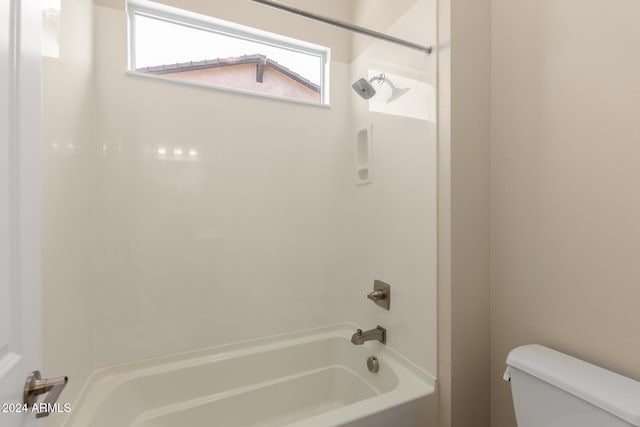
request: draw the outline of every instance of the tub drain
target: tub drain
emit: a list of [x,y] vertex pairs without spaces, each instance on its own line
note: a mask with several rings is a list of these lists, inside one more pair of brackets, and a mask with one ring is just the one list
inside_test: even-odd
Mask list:
[[370,356],[367,360],[367,364],[368,370],[372,373],[377,373],[379,370],[379,363],[378,359],[374,356]]

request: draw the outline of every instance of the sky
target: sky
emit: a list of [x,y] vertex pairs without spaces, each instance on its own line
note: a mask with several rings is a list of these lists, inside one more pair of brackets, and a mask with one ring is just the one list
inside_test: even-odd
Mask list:
[[320,84],[322,61],[319,57],[303,53],[296,52],[259,43],[219,34],[213,32],[180,25],[157,19],[136,15],[136,68],[182,62],[195,61],[255,54],[262,54],[301,75],[316,84]]

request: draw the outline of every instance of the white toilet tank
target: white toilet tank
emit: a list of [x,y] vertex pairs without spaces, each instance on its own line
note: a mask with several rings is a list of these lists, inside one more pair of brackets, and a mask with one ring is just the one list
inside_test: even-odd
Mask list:
[[540,345],[528,345],[512,350],[507,359],[507,369],[503,378],[511,382],[512,392],[518,427],[640,427],[640,382],[631,379]]

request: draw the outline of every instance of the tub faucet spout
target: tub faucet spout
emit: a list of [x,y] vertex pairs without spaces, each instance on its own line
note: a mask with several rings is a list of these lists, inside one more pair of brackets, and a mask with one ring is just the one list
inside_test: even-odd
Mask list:
[[356,330],[358,331],[352,335],[351,342],[355,345],[362,345],[368,341],[375,340],[379,341],[383,344],[386,344],[386,329],[378,325],[377,328],[364,332],[360,329]]

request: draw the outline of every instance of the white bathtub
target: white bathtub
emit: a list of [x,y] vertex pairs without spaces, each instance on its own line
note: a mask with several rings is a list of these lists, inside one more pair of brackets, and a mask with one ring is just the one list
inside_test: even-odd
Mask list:
[[[357,427],[426,427],[434,406],[435,380],[379,342],[369,342],[362,346],[355,346],[349,340],[356,327],[342,325],[305,332],[263,339],[107,368],[97,371],[83,388],[80,398],[63,427],[269,427],[273,426],[318,427],[344,426]],[[379,373],[369,373],[366,361],[372,354],[378,358],[380,365]]]

